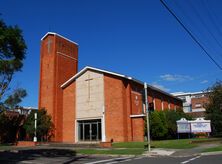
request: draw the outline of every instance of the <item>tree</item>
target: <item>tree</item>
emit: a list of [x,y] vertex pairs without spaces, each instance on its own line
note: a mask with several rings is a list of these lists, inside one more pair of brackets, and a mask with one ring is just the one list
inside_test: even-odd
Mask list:
[[26,91],[20,88],[15,90],[9,97],[5,97],[6,93],[10,90],[9,85],[13,78],[14,73],[20,71],[23,65],[23,60],[25,59],[26,45],[22,35],[22,31],[20,30],[18,26],[7,26],[4,21],[0,19],[0,142],[15,142],[17,133],[19,128],[21,124],[24,119],[24,117],[18,114],[11,112],[6,112],[5,109],[10,108],[12,109],[21,102],[22,98],[26,97]]
[[15,109],[15,107],[22,101],[22,97],[23,98],[27,95],[26,90],[22,89],[23,88],[19,88],[15,90],[13,94],[8,97],[4,102],[4,104],[7,108],[11,109]]
[[[191,117],[184,113],[182,109],[177,109],[176,111],[172,110],[158,111],[150,112],[150,126],[151,138],[154,139],[169,139],[176,138],[177,136],[177,126],[176,121],[182,118],[185,118],[189,120],[191,119]],[[147,135],[146,118],[144,122],[145,126],[145,135]]]
[[151,113],[150,118],[150,124],[151,138],[154,139],[163,139],[166,135],[168,131],[167,132],[167,127],[165,123],[166,121],[165,117],[163,113],[164,112],[161,112],[155,111]]
[[177,126],[176,121],[180,120],[182,118],[186,118],[187,120],[191,120],[192,118],[188,115],[184,113],[182,109],[177,109],[176,111],[172,110],[166,111],[163,112],[165,113],[167,122],[166,121],[168,131],[167,138],[172,139],[172,138],[176,138],[177,136]]
[[17,138],[17,134],[22,123],[24,119],[24,116],[14,113],[10,113],[5,111],[1,111],[0,114],[0,143],[13,143],[15,142]]
[[51,137],[53,136],[52,131],[54,127],[53,123],[52,122],[51,116],[46,113],[48,112],[44,109],[41,109],[37,111],[32,111],[28,116],[23,126],[23,127],[26,131],[26,132],[29,136],[32,139],[34,136],[35,131],[34,124],[34,114],[37,113],[37,138],[40,139],[42,140],[40,141],[47,141]]
[[9,89],[9,85],[12,80],[14,73],[20,71],[23,65],[23,61],[25,58],[26,49],[26,45],[22,35],[22,33],[21,28],[20,30],[18,26],[7,26],[2,19],[1,21],[0,19],[0,103],[2,100],[4,95]]
[[209,103],[205,105],[206,109],[206,119],[207,119],[211,120],[212,134],[214,136],[222,136],[222,81],[217,81],[213,86],[209,87],[207,91],[209,100]]

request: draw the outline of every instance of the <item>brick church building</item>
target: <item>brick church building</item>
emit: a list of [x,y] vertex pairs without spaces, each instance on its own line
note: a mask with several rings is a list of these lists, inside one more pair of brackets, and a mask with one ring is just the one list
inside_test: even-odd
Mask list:
[[[106,142],[112,140],[115,142],[144,141],[144,98],[143,100],[144,83],[138,80],[128,76],[92,67],[86,67],[78,72],[78,44],[56,33],[48,32],[41,40],[40,75],[39,98],[39,108],[45,108],[52,117],[55,128],[54,135],[55,133],[54,141],[72,143],[92,141],[99,141]],[[149,85],[148,86],[148,101],[150,110],[175,110],[182,107],[182,101],[168,93]]]

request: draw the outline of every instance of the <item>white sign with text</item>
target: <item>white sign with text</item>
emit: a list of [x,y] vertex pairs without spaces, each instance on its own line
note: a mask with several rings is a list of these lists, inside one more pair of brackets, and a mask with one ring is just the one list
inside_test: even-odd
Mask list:
[[192,122],[191,125],[191,132],[195,133],[202,132],[211,132],[211,129],[210,122]]
[[198,133],[207,132],[207,133],[211,132],[211,121],[209,120],[205,120],[202,118],[197,118],[197,119],[193,121],[189,121],[184,118],[181,118],[181,119],[177,121],[177,133]]

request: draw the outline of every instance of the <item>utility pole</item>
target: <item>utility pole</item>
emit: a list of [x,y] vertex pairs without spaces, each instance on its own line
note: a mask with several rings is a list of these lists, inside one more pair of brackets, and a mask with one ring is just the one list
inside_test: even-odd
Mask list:
[[145,93],[145,102],[146,112],[147,126],[147,140],[148,148],[148,152],[150,152],[150,130],[149,119],[149,115],[148,102],[147,89],[147,85],[145,81],[144,85]]
[[34,113],[34,122],[35,120],[34,129],[35,127],[34,137],[33,141],[36,142],[37,142],[37,132],[36,134],[37,128],[37,113]]

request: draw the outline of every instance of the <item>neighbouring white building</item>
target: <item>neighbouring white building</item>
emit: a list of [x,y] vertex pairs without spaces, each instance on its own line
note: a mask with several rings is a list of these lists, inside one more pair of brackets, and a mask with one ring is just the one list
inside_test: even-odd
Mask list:
[[16,108],[11,111],[17,112],[21,115],[28,115],[32,112],[31,111],[35,110],[33,111],[37,111],[39,109],[35,107],[20,107],[20,106]]
[[203,112],[205,112],[206,108],[205,110],[205,104],[208,103],[208,99],[207,92],[176,92],[177,93],[172,93],[174,96],[179,98],[183,100],[183,111],[186,113]]

